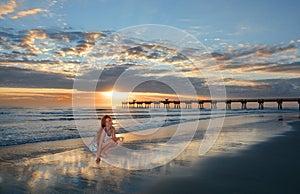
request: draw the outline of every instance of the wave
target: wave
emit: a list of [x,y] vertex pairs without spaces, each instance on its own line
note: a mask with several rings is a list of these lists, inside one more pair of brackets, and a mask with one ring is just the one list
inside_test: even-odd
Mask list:
[[2,113],[2,115],[7,114],[13,114],[10,112],[0,112],[0,116]]
[[66,117],[64,118],[44,118],[38,119],[41,121],[67,121],[76,120],[72,117]]
[[43,138],[29,139],[10,140],[1,140],[0,145],[1,146],[5,146],[18,145],[30,143],[46,142],[53,141],[61,140],[74,139],[81,138],[81,135],[77,134],[79,135],[60,136],[52,137]]

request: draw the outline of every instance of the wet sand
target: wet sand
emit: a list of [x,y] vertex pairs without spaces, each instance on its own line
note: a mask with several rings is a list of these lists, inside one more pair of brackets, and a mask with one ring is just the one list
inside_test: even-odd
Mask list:
[[[255,193],[283,193],[293,193],[297,187],[297,175],[300,171],[296,164],[300,162],[298,157],[300,140],[299,122],[293,124],[294,130],[290,131],[290,127],[286,125],[287,120],[299,119],[279,116],[257,115],[253,116],[243,116],[231,118],[227,118],[217,141],[207,154],[199,157],[199,148],[203,135],[203,128],[208,121],[201,122],[194,138],[185,151],[180,154],[177,158],[162,166],[146,170],[128,170],[114,167],[102,161],[100,165],[95,163],[95,155],[85,150],[85,145],[81,139],[68,140],[11,146],[0,149],[1,156],[0,167],[0,193],[124,193],[172,193],[176,192],[205,193]],[[152,147],[147,143],[152,139],[135,141],[134,136],[127,136],[129,147]],[[163,139],[172,134],[175,126],[169,126],[160,134]]]
[[233,155],[227,155],[209,157],[200,161],[190,169],[193,173],[187,177],[173,177],[162,180],[158,183],[144,189],[141,193],[250,193],[276,193],[280,194],[285,193],[300,193],[300,187],[299,183],[300,167],[300,121],[291,123],[292,130],[275,137],[269,139],[268,141],[253,145],[246,149]]

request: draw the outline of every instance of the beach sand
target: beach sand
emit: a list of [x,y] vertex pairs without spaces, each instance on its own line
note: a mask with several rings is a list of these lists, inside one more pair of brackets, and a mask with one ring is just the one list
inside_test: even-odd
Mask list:
[[[297,177],[300,172],[299,162],[300,137],[299,122],[292,123],[293,129],[292,131],[285,121],[298,119],[298,117],[292,118],[279,115],[258,115],[254,116],[227,117],[217,141],[207,154],[199,157],[199,147],[207,121],[200,122],[194,139],[185,150],[175,159],[162,166],[147,170],[128,170],[114,167],[104,162],[96,164],[94,154],[85,150],[85,145],[81,139],[77,139],[29,144],[4,147],[0,149],[1,156],[0,167],[0,193],[113,193],[172,193],[176,192],[205,193],[294,193],[299,189],[297,185]],[[151,148],[151,137],[147,142],[143,139],[135,140],[133,135],[125,135],[126,141],[123,146],[134,147],[142,146]],[[160,134],[163,139],[174,133],[175,126],[167,126]]]

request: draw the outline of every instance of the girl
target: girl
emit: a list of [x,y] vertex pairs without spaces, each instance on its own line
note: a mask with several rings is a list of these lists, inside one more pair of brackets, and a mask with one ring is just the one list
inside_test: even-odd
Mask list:
[[98,143],[97,156],[96,163],[99,163],[101,160],[100,156],[107,157],[106,151],[110,148],[115,147],[118,143],[118,141],[123,141],[124,138],[122,137],[116,137],[115,132],[115,128],[111,125],[113,125],[111,117],[108,115],[106,115],[102,117],[101,122],[101,126],[97,133],[97,145]]

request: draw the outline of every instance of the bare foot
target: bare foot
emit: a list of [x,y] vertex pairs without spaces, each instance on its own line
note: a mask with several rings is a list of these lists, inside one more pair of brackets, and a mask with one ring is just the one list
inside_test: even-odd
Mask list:
[[96,162],[98,165],[100,163],[101,159],[100,157],[97,157]]

